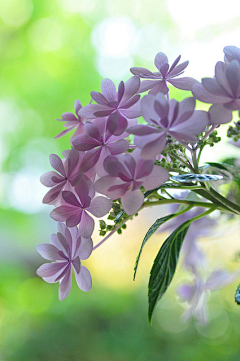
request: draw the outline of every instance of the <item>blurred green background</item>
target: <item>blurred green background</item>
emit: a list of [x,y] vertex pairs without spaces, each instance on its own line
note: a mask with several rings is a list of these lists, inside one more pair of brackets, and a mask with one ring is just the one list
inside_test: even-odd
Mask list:
[[[0,361],[118,361],[187,360],[238,361],[240,357],[240,310],[232,300],[237,283],[211,295],[209,304],[210,312],[210,323],[205,329],[193,320],[187,324],[179,319],[184,309],[177,302],[174,289],[182,277],[178,276],[157,309],[152,328],[147,321],[147,283],[152,260],[166,234],[154,236],[145,251],[136,281],[132,281],[134,262],[144,235],[157,214],[146,212],[133,224],[129,225],[124,235],[114,237],[96,251],[86,264],[93,275],[93,289],[86,295],[74,285],[68,298],[63,302],[58,301],[57,285],[49,285],[36,276],[36,269],[45,261],[36,253],[36,245],[49,242],[50,234],[56,232],[56,223],[48,217],[52,207],[42,205],[41,200],[46,191],[39,181],[40,176],[50,169],[49,154],[55,153],[61,156],[62,151],[69,148],[69,135],[54,141],[54,136],[63,130],[62,123],[54,121],[64,112],[74,111],[74,102],[77,98],[85,105],[90,101],[90,90],[99,91],[101,78],[108,77],[117,82],[130,76],[129,68],[135,65],[153,68],[153,61],[156,53],[163,50],[172,62],[181,52],[184,60],[191,60],[186,75],[200,79],[205,76],[212,76],[215,62],[223,59],[222,48],[226,45],[240,46],[240,17],[238,1],[228,1],[228,6],[221,6],[218,2],[202,0],[199,4],[193,1],[165,0],[49,0],[0,0],[0,149],[0,322]],[[234,223],[219,229],[214,239],[203,240],[204,245],[211,255],[230,268],[237,268],[239,261],[234,258],[240,236],[239,224]],[[222,154],[236,157],[240,150],[222,143],[215,152],[207,153],[207,160],[219,159]],[[173,91],[174,96],[179,100],[190,94]],[[100,240],[96,231],[93,238],[95,244]],[[158,209],[158,216],[165,214],[166,210]],[[226,240],[229,244],[226,258]]]

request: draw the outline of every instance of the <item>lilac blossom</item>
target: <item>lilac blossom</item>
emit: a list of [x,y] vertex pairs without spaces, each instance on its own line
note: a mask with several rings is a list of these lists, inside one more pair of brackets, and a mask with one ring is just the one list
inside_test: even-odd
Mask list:
[[149,93],[154,95],[161,91],[165,95],[170,91],[167,85],[167,81],[168,82],[178,89],[187,90],[191,90],[193,84],[197,83],[197,80],[189,77],[185,77],[178,79],[175,78],[182,74],[187,66],[189,62],[188,61],[178,64],[180,60],[181,56],[180,54],[169,69],[169,65],[167,56],[164,53],[160,52],[156,55],[154,63],[158,71],[153,73],[147,69],[140,67],[133,67],[129,70],[135,75],[137,75],[142,78],[149,80],[142,80],[140,87],[139,92],[143,92],[151,89]]
[[118,156],[108,156],[104,162],[104,167],[108,175],[101,178],[95,183],[95,188],[97,192],[107,195],[111,200],[121,198],[122,206],[125,212],[129,215],[133,215],[139,210],[143,203],[144,199],[143,193],[141,192],[140,187],[143,187],[148,190],[156,188],[165,182],[169,177],[168,172],[160,166],[154,165],[154,160],[143,160],[140,156],[140,149],[135,149],[132,153]]
[[197,142],[197,136],[204,131],[209,124],[209,121],[207,112],[198,110],[194,110],[195,106],[195,98],[187,98],[180,102],[172,99],[169,102],[162,93],[158,93],[156,96],[148,94],[143,98],[141,103],[142,109],[142,115],[149,125],[138,125],[127,129],[128,132],[135,135],[134,139],[136,146],[142,149],[141,157],[145,159],[153,158],[162,152],[165,146],[166,138],[168,134],[170,135],[182,144],[186,146],[187,142],[193,144]]
[[215,78],[203,78],[201,83],[195,84],[192,88],[192,92],[195,98],[203,102],[213,104],[209,111],[212,119],[210,124],[224,124],[230,122],[232,119],[232,111],[238,110],[240,113],[240,64],[238,60],[233,60],[228,64],[224,63],[220,61],[216,63],[215,70]]
[[128,137],[128,133],[125,132],[118,136],[113,135],[106,127],[106,121],[104,117],[102,121],[94,121],[85,123],[85,134],[73,138],[73,145],[77,150],[82,151],[86,151],[84,156],[80,167],[80,171],[85,172],[89,170],[94,166],[96,167],[96,173],[100,176],[105,174],[103,166],[103,162],[105,158],[109,155],[117,155],[122,153],[128,150],[129,146],[129,142],[123,138]]
[[137,95],[140,84],[140,79],[138,76],[134,76],[125,83],[121,81],[118,87],[118,92],[113,82],[109,79],[104,79],[101,84],[101,93],[94,91],[91,92],[91,97],[98,104],[90,104],[82,108],[79,113],[84,118],[93,119],[99,117],[107,117],[107,128],[112,134],[119,135],[124,132],[128,125],[128,120],[135,118],[141,115],[140,104],[140,95]]
[[183,284],[178,288],[177,292],[180,298],[183,302],[187,302],[189,306],[183,314],[183,319],[187,322],[191,317],[195,317],[197,321],[203,325],[206,325],[208,321],[208,317],[207,300],[209,291],[212,291],[220,289],[231,283],[238,277],[239,277],[240,271],[239,269],[231,273],[222,269],[217,269],[212,272],[204,278],[199,271],[195,276],[194,283],[187,283]]
[[62,122],[66,122],[63,126],[63,127],[67,127],[67,129],[61,132],[56,136],[53,138],[55,139],[59,138],[76,128],[75,132],[74,132],[73,136],[75,136],[84,132],[84,121],[87,119],[82,118],[79,114],[80,109],[82,108],[82,103],[78,100],[76,100],[74,106],[76,115],[70,112],[66,112],[62,114],[62,119],[55,119]]
[[44,258],[51,261],[56,261],[51,263],[46,263],[40,266],[37,271],[37,275],[43,278],[43,280],[49,283],[54,283],[59,281],[59,297],[60,301],[64,300],[68,295],[71,289],[72,283],[72,268],[73,268],[77,284],[82,291],[87,292],[92,288],[92,281],[90,273],[86,267],[81,265],[81,260],[85,260],[89,258],[93,249],[92,239],[82,237],[78,228],[76,227],[69,229],[62,223],[58,223],[58,233],[51,235],[50,244],[40,244],[37,248],[38,253]]
[[94,196],[89,185],[90,181],[89,179],[88,182],[84,178],[75,186],[75,193],[68,191],[63,191],[62,194],[63,201],[61,206],[56,208],[52,211],[50,215],[54,220],[62,222],[66,222],[67,227],[73,227],[79,224],[80,235],[88,239],[91,236],[94,229],[94,219],[87,213],[91,213],[94,217],[101,217],[107,214],[110,210],[112,206],[111,201],[105,197],[101,196],[94,197]]
[[42,175],[40,179],[41,183],[47,187],[51,187],[51,190],[45,195],[43,199],[43,203],[50,204],[56,201],[60,194],[64,190],[71,190],[73,186],[75,186],[80,179],[81,179],[82,175],[79,171],[78,163],[80,158],[83,157],[83,152],[79,152],[74,149],[72,149],[64,160],[61,160],[60,157],[55,154],[51,154],[49,157],[51,166],[57,171],[51,171],[46,173]]

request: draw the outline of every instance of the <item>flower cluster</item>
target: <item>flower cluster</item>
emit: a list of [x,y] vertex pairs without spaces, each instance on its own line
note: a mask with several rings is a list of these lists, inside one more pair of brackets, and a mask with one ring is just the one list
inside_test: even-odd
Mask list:
[[[101,92],[92,91],[89,104],[83,106],[78,99],[75,103],[75,113],[62,113],[65,129],[54,138],[58,138],[75,129],[70,141],[71,149],[64,151],[62,160],[57,154],[50,154],[50,163],[53,169],[42,176],[41,181],[45,186],[51,188],[44,197],[43,202],[55,206],[50,215],[58,224],[59,232],[51,237],[51,245],[41,244],[37,250],[45,258],[55,262],[42,265],[36,273],[47,282],[60,282],[59,297],[62,301],[68,294],[71,287],[71,276],[73,267],[78,285],[83,291],[89,291],[91,287],[91,278],[88,270],[81,264],[99,244],[93,248],[91,239],[95,225],[94,217],[100,218],[109,214],[108,219],[115,223],[107,226],[104,220],[100,220],[100,235],[111,231],[100,244],[116,231],[125,228],[125,223],[143,208],[161,204],[180,203],[178,198],[160,196],[159,189],[171,188],[188,189],[197,193],[199,198],[197,202],[187,199],[181,200],[186,206],[207,208],[210,214],[214,209],[239,214],[239,209],[233,204],[222,202],[221,195],[212,192],[207,182],[218,177],[201,175],[204,169],[199,166],[200,156],[204,146],[215,142],[217,126],[231,121],[233,111],[240,111],[240,49],[230,46],[224,48],[225,62],[218,62],[215,68],[215,78],[203,78],[202,84],[189,77],[179,77],[187,66],[188,61],[179,64],[180,56],[169,66],[167,55],[161,52],[156,55],[155,62],[158,72],[153,72],[141,67],[131,67],[132,76],[125,82],[121,81],[117,88],[110,79],[102,79]],[[201,256],[191,237],[184,242],[189,250],[189,259],[184,260],[191,270],[195,270],[192,260]],[[182,90],[192,91],[192,96],[180,101],[170,99],[168,84]],[[209,111],[196,110],[196,99],[212,104]],[[188,223],[205,216],[204,212],[191,213]],[[142,97],[142,92],[150,91]]]

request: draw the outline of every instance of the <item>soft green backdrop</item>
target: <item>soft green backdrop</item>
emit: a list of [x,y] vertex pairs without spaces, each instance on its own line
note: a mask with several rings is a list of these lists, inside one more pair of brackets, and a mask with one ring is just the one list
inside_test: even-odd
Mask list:
[[[133,266],[142,238],[151,222],[152,214],[144,214],[135,227],[131,225],[122,237],[115,237],[95,253],[88,265],[93,274],[94,286],[88,294],[83,293],[74,285],[69,297],[63,302],[58,302],[57,285],[49,285],[36,276],[36,270],[43,261],[36,251],[36,245],[49,241],[50,234],[56,231],[56,223],[49,218],[50,206],[42,206],[41,200],[46,191],[39,181],[39,176],[50,169],[48,157],[51,152],[60,155],[62,151],[69,148],[69,136],[54,140],[54,136],[62,130],[62,123],[54,121],[64,112],[73,110],[74,101],[79,98],[84,105],[88,103],[90,90],[99,90],[101,79],[106,76],[117,82],[128,78],[130,66],[139,65],[153,68],[153,58],[158,51],[166,52],[172,62],[181,52],[184,59],[191,60],[191,71],[187,70],[187,75],[197,77],[212,76],[214,62],[223,58],[222,49],[225,45],[239,45],[240,18],[234,6],[238,2],[228,1],[228,7],[212,6],[215,1],[202,1],[197,9],[194,1],[179,1],[147,0],[141,1],[111,0],[1,0],[0,8],[0,183],[0,361],[118,361],[187,360],[238,361],[240,357],[240,311],[232,300],[236,284],[210,296],[210,326],[203,328],[193,321],[186,325],[179,319],[183,309],[177,304],[174,289],[179,280],[175,280],[159,307],[152,327],[147,323],[147,279],[153,256],[158,250],[163,237],[156,235],[143,259],[137,280],[132,282]],[[233,239],[228,256],[232,262],[222,261],[229,266],[236,269],[238,262],[232,258],[237,248],[234,242],[239,236],[239,227],[233,225],[232,233],[228,235],[225,228],[225,240]],[[236,150],[226,146],[229,156],[236,154]],[[220,242],[219,254],[223,257],[225,246]],[[179,101],[183,95],[175,92]],[[94,242],[99,240],[96,232]]]

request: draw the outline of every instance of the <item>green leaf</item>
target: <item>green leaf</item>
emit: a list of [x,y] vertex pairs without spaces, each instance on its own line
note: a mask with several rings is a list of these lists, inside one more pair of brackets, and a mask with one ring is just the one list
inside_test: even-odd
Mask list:
[[148,296],[149,308],[148,315],[150,324],[151,322],[153,313],[156,306],[158,302],[166,291],[172,279],[175,272],[178,261],[180,251],[183,241],[188,230],[190,225],[190,221],[188,220],[181,225],[166,239],[156,257],[154,261],[153,266],[151,270],[148,288]]
[[136,261],[134,269],[134,273],[133,280],[135,280],[137,270],[140,258],[143,248],[145,244],[148,240],[162,224],[178,215],[176,214],[173,214],[157,219],[154,223],[149,229],[146,234],[144,238],[138,255]]

